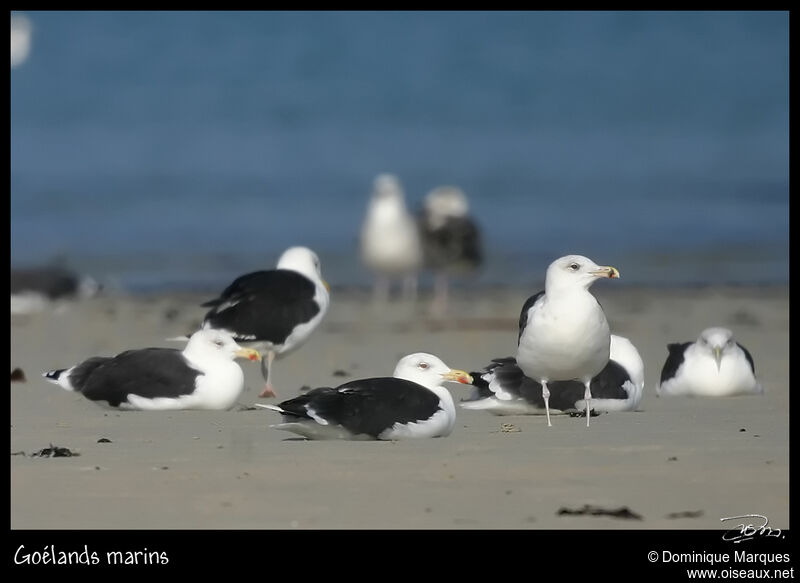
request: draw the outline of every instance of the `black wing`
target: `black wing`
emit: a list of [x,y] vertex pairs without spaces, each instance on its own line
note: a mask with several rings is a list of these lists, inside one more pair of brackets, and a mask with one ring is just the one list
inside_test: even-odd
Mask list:
[[623,386],[626,382],[632,382],[627,370],[621,365],[613,360],[609,360],[605,368],[593,378],[590,385],[591,389],[592,398],[613,399],[626,399],[630,396]]
[[[543,409],[542,385],[524,374],[513,357],[495,359],[480,373],[473,373],[473,378],[477,380],[480,374],[493,373],[496,381],[504,390],[521,398],[533,405]],[[604,369],[591,380],[592,398],[617,399],[627,399],[629,394],[623,388],[623,384],[631,379],[626,370],[617,362],[610,360]],[[548,384],[551,394],[549,403],[551,408],[561,410],[575,410],[575,403],[585,397],[585,388],[582,382],[571,380],[569,381],[553,381]],[[492,396],[486,381],[480,378],[480,384],[475,384],[479,389],[480,397]]]
[[[590,384],[592,399],[626,399],[630,396],[623,387],[624,383],[631,380],[625,368],[615,361],[610,360],[601,372],[593,378]],[[585,387],[582,382],[571,380],[569,381],[555,381],[548,384],[551,391],[551,397],[550,406],[563,411],[574,410],[577,402],[585,398]]]
[[313,282],[303,275],[290,270],[278,269],[250,273],[239,277],[225,289],[219,297],[202,304],[212,308],[205,316],[204,322],[215,328],[223,328],[232,332],[237,341],[257,340],[268,341],[278,344],[283,343],[297,325],[307,322],[319,313],[320,307],[314,300],[316,290]]
[[541,384],[531,378],[526,376],[518,365],[515,358],[509,357],[501,361],[500,365],[494,369],[495,379],[507,392],[514,394],[522,398],[532,405],[543,408],[544,402],[542,395],[542,388]]
[[755,376],[755,372],[754,361],[749,351],[742,345],[737,342],[738,343],[736,343],[743,352],[750,365],[752,371]]
[[544,289],[536,294],[528,298],[522,307],[520,315],[519,322],[518,345],[523,332],[527,325],[528,316],[528,312],[530,308],[534,305],[537,300],[545,294]]
[[668,352],[668,356],[662,368],[660,379],[661,384],[662,383],[675,376],[676,372],[683,362],[685,350],[693,343],[691,342],[687,342],[683,343],[671,343],[667,345]]
[[441,227],[434,229],[429,227],[423,213],[421,220],[423,227],[421,231],[427,266],[435,269],[472,270],[481,265],[483,261],[483,250],[481,233],[474,221],[468,217],[448,217]]
[[501,386],[503,390],[524,400],[538,407],[544,408],[544,403],[541,384],[525,375],[518,365],[514,357],[493,358],[491,364],[487,365],[482,372],[470,373],[474,380],[473,385],[478,388],[477,399],[493,396],[494,392],[489,389],[489,383],[480,377],[488,373],[494,375],[495,382]]
[[92,373],[100,366],[114,359],[111,357],[92,357],[73,367],[69,374],[69,382],[77,391],[82,391]]
[[427,389],[411,381],[389,377],[381,377],[351,381],[336,388],[326,387],[315,389],[297,397],[280,403],[279,407],[288,415],[311,419],[306,409],[312,409],[316,416],[324,418],[332,424],[339,425],[356,435],[364,434],[376,438],[384,431],[397,423],[407,423],[429,419],[439,408],[439,397]]
[[112,406],[116,407],[126,400],[130,393],[146,398],[167,397],[175,398],[192,393],[195,388],[195,380],[201,373],[188,365],[181,352],[175,349],[165,348],[147,348],[126,351],[97,365],[87,377],[81,389],[82,393],[89,399],[106,401]]
[[497,369],[503,365],[510,362],[516,364],[516,359],[513,357],[501,357],[493,359],[491,363],[479,371],[469,373],[473,380],[472,386],[476,387],[478,390],[472,394],[476,397],[469,399],[462,399],[462,401],[467,400],[476,400],[491,397],[493,393],[489,388],[489,382],[484,380],[483,376],[489,374],[494,374]]

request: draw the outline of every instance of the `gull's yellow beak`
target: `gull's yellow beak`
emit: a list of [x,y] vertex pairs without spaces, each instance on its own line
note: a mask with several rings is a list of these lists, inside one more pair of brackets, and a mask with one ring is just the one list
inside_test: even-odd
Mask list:
[[473,380],[472,376],[465,371],[456,369],[453,369],[442,375],[444,379],[448,381],[452,381],[464,384],[472,384]]
[[261,361],[261,355],[257,350],[248,348],[241,348],[235,352],[236,357],[243,358],[253,361]]
[[609,266],[600,266],[599,268],[591,272],[594,275],[598,277],[604,277],[612,279],[619,278],[620,276],[619,271],[615,267]]
[[717,346],[715,346],[713,350],[714,350],[714,357],[718,371],[719,373],[721,366],[721,360],[722,356],[721,351],[722,351],[721,347]]
[[323,279],[322,282],[322,283],[328,292],[330,292],[330,286],[327,282],[327,281]]

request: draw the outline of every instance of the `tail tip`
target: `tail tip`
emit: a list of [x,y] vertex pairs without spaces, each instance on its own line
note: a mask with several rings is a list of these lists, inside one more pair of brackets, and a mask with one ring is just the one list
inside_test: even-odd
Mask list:
[[70,369],[56,369],[41,373],[46,380],[60,386],[69,391],[75,391],[75,389],[69,381],[69,377],[63,375]]
[[60,376],[64,369],[55,369],[48,371],[42,373],[42,376],[51,381],[57,382]]

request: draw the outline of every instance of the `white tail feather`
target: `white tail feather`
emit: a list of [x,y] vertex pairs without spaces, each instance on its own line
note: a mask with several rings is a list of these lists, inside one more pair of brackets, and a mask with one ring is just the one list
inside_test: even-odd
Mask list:
[[69,371],[72,369],[55,369],[50,371],[42,373],[42,375],[47,381],[57,385],[68,391],[75,391],[75,389],[69,381]]

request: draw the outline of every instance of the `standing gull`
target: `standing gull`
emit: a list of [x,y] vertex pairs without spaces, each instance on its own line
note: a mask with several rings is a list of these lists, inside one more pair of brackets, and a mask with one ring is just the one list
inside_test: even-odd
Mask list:
[[549,407],[550,390],[548,385],[553,381],[577,380],[583,382],[587,427],[590,419],[591,381],[608,363],[610,356],[610,329],[605,314],[596,299],[588,290],[598,278],[619,278],[618,269],[608,266],[599,266],[585,256],[569,255],[556,260],[546,269],[545,290],[529,298],[522,307],[518,339],[517,363],[524,374],[542,385],[542,393],[548,425],[551,426]]
[[[461,402],[462,409],[485,410],[497,415],[536,414],[546,413],[542,392],[542,385],[524,374],[517,364],[515,357],[495,358],[482,371],[470,373],[474,380],[475,388],[470,398]],[[591,380],[592,412],[635,411],[642,398],[644,383],[644,364],[638,351],[629,339],[611,334],[610,359],[607,366]],[[578,380],[552,381],[549,386],[551,392],[550,409],[568,413],[585,410],[584,387]]]
[[756,378],[753,358],[748,350],[734,339],[732,331],[723,327],[711,327],[704,330],[695,342],[675,343],[668,344],[668,356],[662,369],[659,386],[657,388],[657,395],[729,396],[748,394],[763,394],[763,388]]
[[390,174],[379,174],[374,181],[374,186],[361,231],[361,259],[365,266],[375,274],[374,298],[382,303],[388,300],[392,278],[403,278],[404,294],[408,300],[416,296],[418,272],[422,266],[423,258],[422,246],[418,227],[414,218],[407,209],[403,190],[397,178]]
[[276,397],[271,380],[273,360],[286,355],[300,347],[318,326],[328,310],[330,297],[328,284],[322,279],[319,257],[307,247],[291,247],[282,254],[275,269],[252,272],[238,277],[216,298],[201,305],[211,308],[206,315],[202,325],[202,329],[221,329],[231,334],[236,341],[260,350],[262,354],[261,371],[266,384],[259,397]]
[[392,377],[367,378],[348,382],[335,388],[321,387],[276,405],[257,405],[283,414],[283,423],[271,427],[296,433],[310,439],[389,440],[446,436],[450,434],[455,422],[455,407],[450,393],[441,383],[448,381],[470,384],[473,380],[466,372],[452,369],[435,356],[427,353],[416,353],[403,357],[398,363]]
[[447,307],[450,275],[463,274],[474,272],[482,263],[483,257],[481,233],[476,223],[469,214],[469,205],[465,194],[461,189],[453,186],[441,186],[430,191],[426,197],[419,218],[426,267],[434,272],[434,298],[432,308],[433,314],[443,314]]
[[128,350],[113,357],[92,357],[70,368],[50,371],[42,374],[47,380],[67,390],[82,393],[85,398],[114,408],[144,410],[215,409],[224,410],[233,406],[244,389],[244,376],[241,367],[233,360],[238,357],[257,361],[260,357],[257,351],[239,346],[230,335],[220,331],[202,330],[192,334],[183,352],[172,348],[149,348]]

